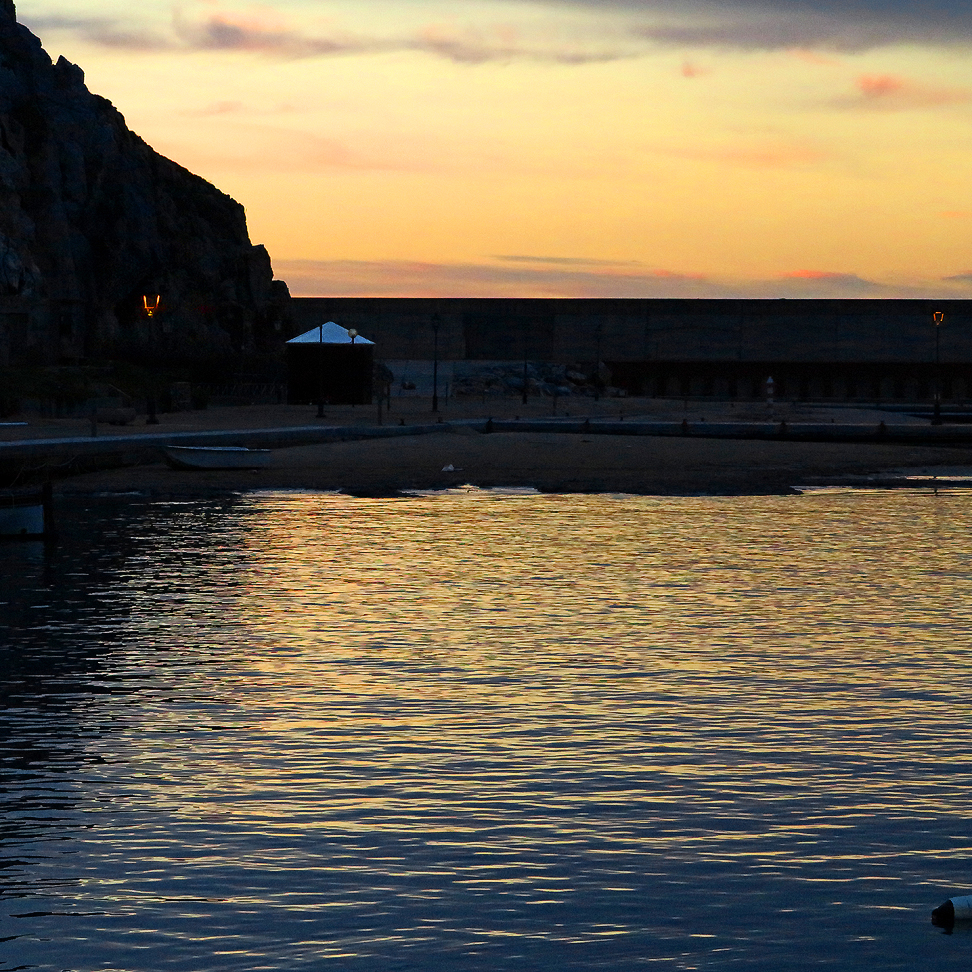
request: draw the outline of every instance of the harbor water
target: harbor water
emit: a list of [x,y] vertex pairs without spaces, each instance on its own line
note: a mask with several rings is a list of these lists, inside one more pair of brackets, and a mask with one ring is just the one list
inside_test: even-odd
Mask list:
[[511,494],[463,491],[391,500],[279,491],[170,502],[137,495],[99,496],[60,508],[60,540],[0,545],[0,969],[208,972],[212,970],[401,970],[722,969],[959,970],[972,963],[972,934],[931,927],[930,910],[952,895],[972,893],[970,709],[972,705],[972,497],[958,492],[837,492],[787,497],[725,498]]

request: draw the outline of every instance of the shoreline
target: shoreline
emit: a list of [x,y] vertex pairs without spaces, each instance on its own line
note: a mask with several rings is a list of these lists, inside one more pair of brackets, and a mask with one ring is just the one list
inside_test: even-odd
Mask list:
[[[972,426],[930,427],[926,421],[877,407],[791,403],[690,402],[655,399],[574,401],[554,419],[551,402],[536,398],[526,406],[512,399],[452,402],[436,416],[427,399],[396,399],[380,425],[373,407],[329,407],[325,422],[315,422],[311,408],[292,406],[240,406],[162,415],[161,425],[98,426],[98,437],[86,436],[82,419],[46,420],[0,430],[0,452],[21,481],[53,476],[57,495],[137,492],[154,496],[192,497],[256,490],[295,489],[338,491],[354,496],[399,496],[410,490],[451,489],[459,486],[533,488],[545,493],[626,493],[636,495],[792,495],[802,487],[867,483],[866,476],[901,486],[896,470],[972,466]],[[175,471],[161,464],[160,444],[166,440],[273,447],[270,467],[259,471]],[[481,431],[492,417],[491,433]]]
[[933,475],[937,467],[972,466],[972,448],[884,444],[593,435],[532,432],[495,432],[486,436],[471,429],[454,428],[443,434],[333,442],[276,449],[269,468],[256,471],[176,471],[159,462],[75,474],[55,483],[57,495],[140,492],[152,496],[190,497],[275,489],[334,491],[363,498],[404,496],[408,490],[437,490],[469,485],[481,488],[533,488],[542,493],[619,493],[666,496],[713,495],[794,495],[804,487],[868,482],[866,476],[889,483],[893,471],[907,467]]

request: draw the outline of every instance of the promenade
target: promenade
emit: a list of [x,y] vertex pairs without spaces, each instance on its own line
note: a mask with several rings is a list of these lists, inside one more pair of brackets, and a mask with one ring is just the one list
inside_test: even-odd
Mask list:
[[[0,467],[7,483],[54,478],[59,492],[142,491],[152,494],[188,494],[259,488],[337,489],[364,495],[393,495],[403,490],[439,488],[469,483],[481,486],[530,486],[546,491],[673,493],[785,493],[805,484],[865,481],[900,484],[903,470],[961,469],[972,464],[972,425],[938,425],[899,412],[790,403],[705,403],[652,399],[561,399],[555,416],[551,399],[536,399],[524,406],[519,399],[449,400],[433,415],[428,399],[394,398],[390,415],[383,407],[380,425],[377,406],[331,406],[321,420],[312,406],[241,406],[160,415],[160,425],[99,426],[92,437],[90,422],[79,419],[29,419],[27,426],[0,426]],[[167,444],[234,445],[274,449],[270,468],[257,472],[191,472],[170,470],[161,462],[161,446]]]

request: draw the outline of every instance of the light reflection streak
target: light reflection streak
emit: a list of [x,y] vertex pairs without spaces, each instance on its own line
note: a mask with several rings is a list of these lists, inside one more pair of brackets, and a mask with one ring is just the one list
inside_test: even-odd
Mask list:
[[[111,793],[80,856],[92,876],[74,902],[130,916],[133,901],[146,935],[159,942],[238,943],[241,964],[276,967],[338,955],[387,958],[406,946],[464,968],[503,960],[502,941],[617,945],[612,967],[677,958],[663,943],[697,938],[697,958],[759,946],[767,967],[795,967],[792,950],[768,942],[768,929],[792,942],[774,921],[786,907],[844,923],[834,941],[804,943],[818,958],[861,937],[845,914],[873,913],[874,894],[892,909],[909,908],[938,881],[961,881],[970,846],[964,828],[972,760],[950,728],[967,716],[970,681],[965,638],[972,606],[965,497],[819,496],[739,500],[470,495],[388,500],[269,493],[242,498],[216,512],[204,505],[157,509],[114,587],[127,609],[114,623],[113,680],[130,688],[100,702],[121,731],[87,743],[108,761],[85,778]],[[307,919],[316,922],[300,946],[269,943],[252,916],[272,914],[295,934]],[[203,914],[221,917],[206,937],[188,930]],[[320,915],[341,916],[326,934]]]

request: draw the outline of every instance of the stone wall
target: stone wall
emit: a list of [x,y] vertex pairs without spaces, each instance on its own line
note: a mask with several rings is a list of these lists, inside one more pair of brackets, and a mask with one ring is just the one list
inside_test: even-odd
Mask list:
[[440,360],[531,360],[563,363],[603,361],[818,362],[888,361],[905,363],[935,360],[935,327],[932,316],[937,309],[946,314],[940,333],[941,361],[972,362],[972,301],[838,299],[796,300],[375,298],[322,297],[294,299],[296,334],[328,319],[352,328],[377,343],[376,356],[387,359],[431,359],[433,355],[433,319],[438,319]]

